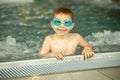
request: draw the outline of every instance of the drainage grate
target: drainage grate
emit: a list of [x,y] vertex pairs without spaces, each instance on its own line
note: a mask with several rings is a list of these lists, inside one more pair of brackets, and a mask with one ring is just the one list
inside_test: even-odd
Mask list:
[[88,69],[100,68],[107,67],[120,66],[120,52],[112,52],[108,53],[103,53],[97,54],[92,58],[87,61],[85,61],[84,62],[83,57],[82,55],[70,56],[64,58],[66,59],[62,60],[57,60],[54,58],[40,59],[30,60],[20,61],[8,62],[0,63],[0,79],[13,78],[18,77],[31,76],[37,74],[37,75],[42,74],[46,74],[62,72],[70,71],[74,71]]

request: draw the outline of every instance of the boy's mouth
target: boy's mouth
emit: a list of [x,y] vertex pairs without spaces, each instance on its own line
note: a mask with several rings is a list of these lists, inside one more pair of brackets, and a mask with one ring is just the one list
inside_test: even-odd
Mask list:
[[58,29],[58,31],[63,32],[67,31],[67,29]]

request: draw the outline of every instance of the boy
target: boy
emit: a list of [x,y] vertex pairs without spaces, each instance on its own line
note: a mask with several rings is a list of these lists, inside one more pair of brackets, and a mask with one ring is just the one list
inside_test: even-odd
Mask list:
[[64,56],[68,55],[72,55],[75,54],[76,50],[76,49],[78,46],[82,47],[83,51],[82,49],[82,55],[84,55],[84,59],[86,60],[93,56],[94,54],[94,52],[93,52],[91,47],[89,43],[86,42],[80,34],[76,33],[70,33],[70,32],[73,28],[75,24],[76,23],[73,23],[74,18],[73,17],[73,13],[70,9],[66,8],[60,8],[56,10],[55,10],[53,15],[53,19],[50,23],[51,26],[55,32],[55,34],[48,35],[45,39],[43,43],[42,47],[39,53],[41,55],[39,56],[46,57],[57,57],[55,58],[60,59],[62,60]]

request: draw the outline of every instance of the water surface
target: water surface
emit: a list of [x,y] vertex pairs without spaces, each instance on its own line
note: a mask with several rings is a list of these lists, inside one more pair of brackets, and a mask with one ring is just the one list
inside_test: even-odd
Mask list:
[[[120,8],[119,4],[111,3],[110,1],[102,2],[98,2],[98,0],[75,0],[71,1],[65,0],[47,0],[49,1],[41,0],[35,0],[35,2],[34,3],[16,4],[11,4],[13,3],[7,4],[0,4],[0,54],[0,62],[14,61],[21,60],[34,59],[39,58],[38,55],[38,51],[40,48],[45,37],[46,36],[50,34],[53,34],[54,32],[50,26],[49,24],[52,16],[53,10],[59,7],[67,7],[71,9],[74,13],[75,22],[76,24],[74,28],[71,32],[78,33],[82,35],[93,47],[93,49],[96,53],[107,52],[113,52],[120,51]],[[80,49],[78,48],[77,52],[81,53],[80,52]]]

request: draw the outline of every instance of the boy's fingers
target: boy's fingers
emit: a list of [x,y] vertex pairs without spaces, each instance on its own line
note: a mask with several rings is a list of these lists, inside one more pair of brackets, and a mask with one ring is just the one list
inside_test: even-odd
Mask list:
[[62,53],[62,57],[64,57],[64,55],[66,54]]
[[64,57],[66,50],[64,50],[61,52]]
[[86,53],[84,54],[85,60],[87,60],[92,56],[88,53]]
[[87,60],[88,58],[86,52],[84,55],[84,60]]
[[83,50],[81,54],[82,54],[83,56],[84,52]]
[[92,56],[94,56],[96,54],[93,52]]
[[87,52],[83,52],[80,54],[84,55],[84,60],[87,60],[95,55],[94,51],[93,53],[89,52],[91,53]]
[[63,55],[61,55],[63,54],[59,55],[59,57],[62,61],[63,59]]
[[84,60],[87,60],[87,55],[86,52],[85,54],[83,50],[81,54],[84,55]]
[[59,59],[59,57],[60,56],[56,55],[56,58]]
[[58,60],[60,60],[58,59],[63,60],[63,56],[61,55],[56,55],[56,57]]
[[95,53],[93,52],[94,53],[89,53],[88,55],[88,59],[89,58],[93,57]]
[[90,54],[90,57],[93,57],[95,53],[94,52]]
[[63,57],[59,57],[60,60],[63,60]]

